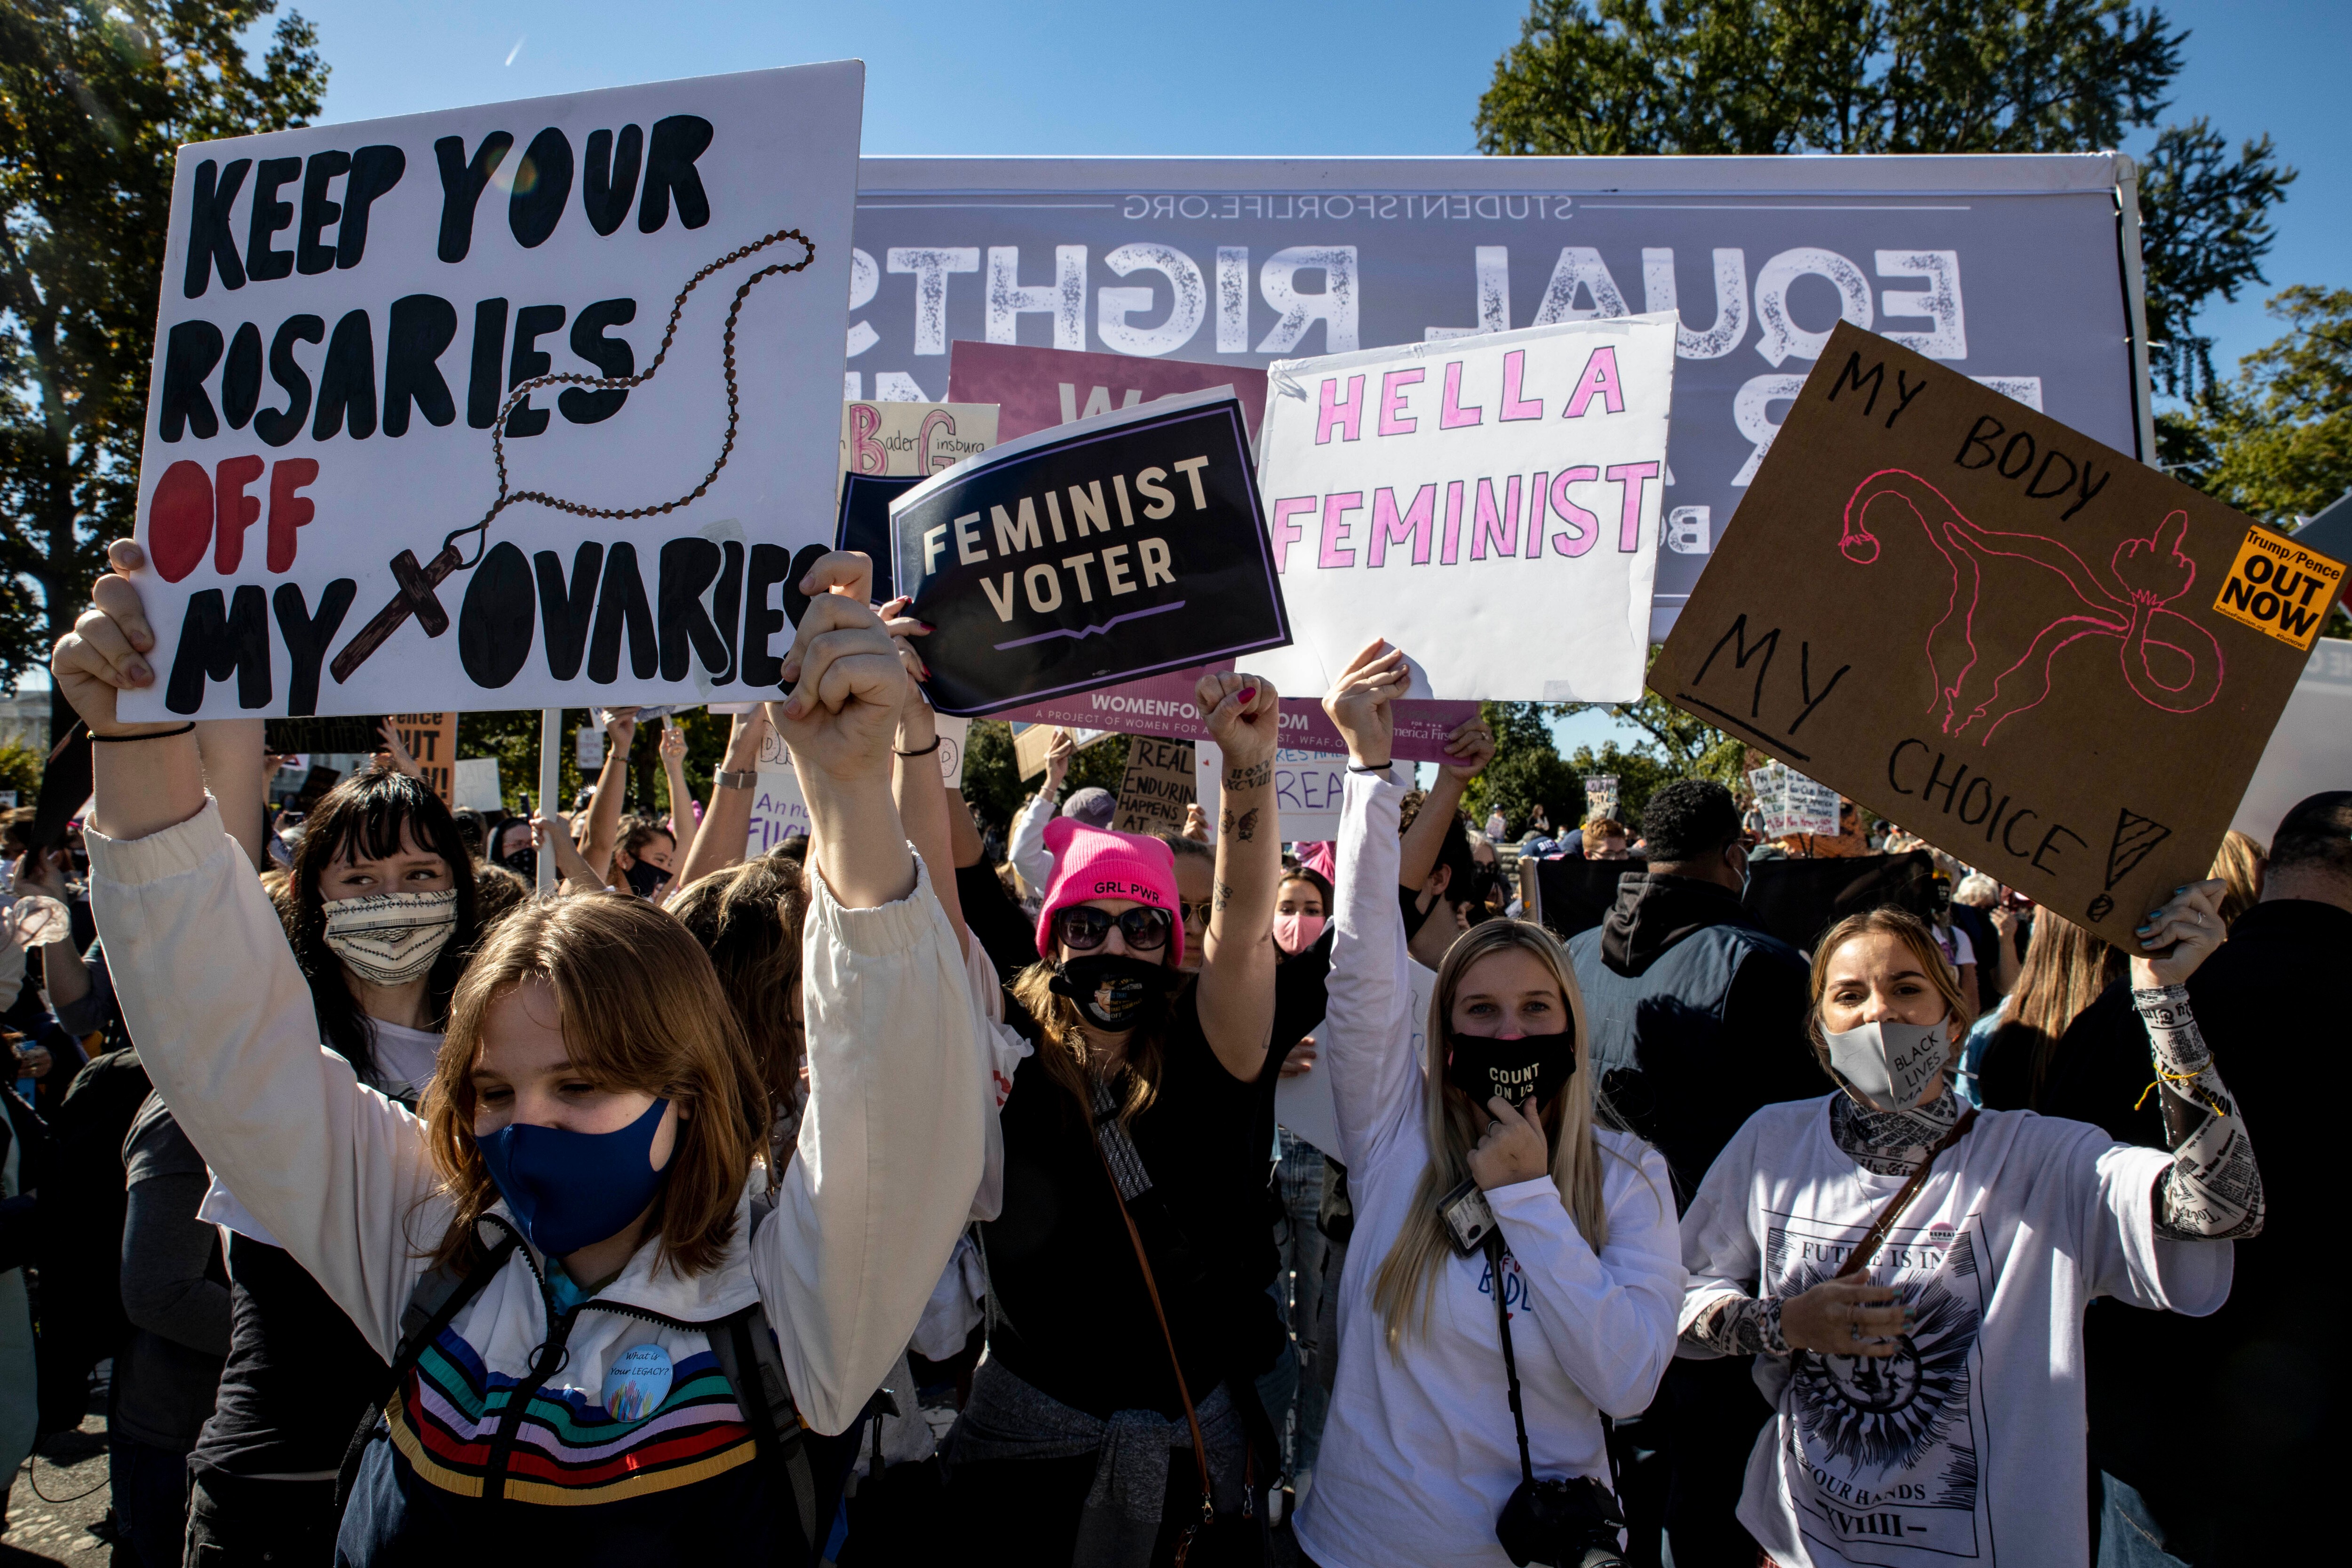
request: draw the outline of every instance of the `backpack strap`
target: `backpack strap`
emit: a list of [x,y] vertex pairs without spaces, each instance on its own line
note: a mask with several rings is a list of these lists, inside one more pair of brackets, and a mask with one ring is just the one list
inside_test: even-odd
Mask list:
[[463,1276],[446,1268],[436,1268],[419,1279],[402,1318],[402,1341],[382,1384],[379,1397],[372,1401],[347,1447],[337,1477],[333,1505],[338,1518],[346,1505],[376,1425],[387,1402],[396,1396],[402,1383],[424,1352],[501,1269],[519,1246],[519,1237],[510,1229],[499,1243],[482,1254]]
[[707,1336],[711,1351],[736,1397],[760,1455],[780,1464],[789,1480],[792,1500],[803,1538],[813,1549],[824,1545],[819,1534],[831,1521],[817,1519],[818,1489],[814,1467],[803,1438],[804,1426],[792,1395],[786,1373],[761,1305],[755,1302],[708,1326]]

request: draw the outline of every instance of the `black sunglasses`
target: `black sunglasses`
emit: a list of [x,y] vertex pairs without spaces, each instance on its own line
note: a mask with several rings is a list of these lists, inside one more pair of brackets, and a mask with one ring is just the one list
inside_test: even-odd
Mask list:
[[1055,916],[1055,931],[1059,940],[1074,952],[1088,952],[1101,947],[1114,923],[1118,927],[1128,949],[1137,952],[1153,952],[1165,946],[1173,924],[1167,910],[1146,906],[1131,908],[1115,916],[1095,906],[1081,904],[1063,908]]

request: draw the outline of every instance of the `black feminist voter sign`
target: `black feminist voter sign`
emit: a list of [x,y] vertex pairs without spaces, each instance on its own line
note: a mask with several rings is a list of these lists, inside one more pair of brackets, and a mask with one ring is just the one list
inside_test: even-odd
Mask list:
[[139,593],[157,636],[158,682],[123,697],[126,718],[317,715],[708,700],[774,687],[804,562],[824,550],[839,455],[842,304],[848,284],[864,68],[842,62],[299,129],[181,148],[174,182],[138,494]]
[[934,675],[927,690],[942,713],[973,715],[1286,644],[1289,626],[1266,544],[1241,405],[1227,390],[1161,401],[1023,437],[940,473],[898,500],[890,509],[898,592],[914,595],[909,613],[935,627],[920,648]]
[[2204,877],[2292,689],[2343,567],[2077,431],[1889,341],[1841,323],[1791,407],[1749,493],[1647,677],[1657,692],[2119,945],[2178,886]]

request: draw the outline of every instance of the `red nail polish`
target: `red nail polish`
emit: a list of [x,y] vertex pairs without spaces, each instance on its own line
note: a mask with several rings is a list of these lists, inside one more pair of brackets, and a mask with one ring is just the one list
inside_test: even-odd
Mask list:
[[1254,701],[1257,693],[1256,689],[1244,687],[1240,693],[1240,700],[1245,704]]

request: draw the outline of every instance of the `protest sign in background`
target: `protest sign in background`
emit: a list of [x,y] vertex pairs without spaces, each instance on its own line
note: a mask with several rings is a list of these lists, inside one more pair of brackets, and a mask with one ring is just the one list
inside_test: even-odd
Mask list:
[[1265,543],[1239,403],[1215,391],[1162,401],[1018,438],[927,479],[890,506],[898,586],[914,596],[908,612],[931,626],[921,654],[933,673],[925,689],[940,711],[972,715],[1231,656],[1285,641],[1288,630]]
[[2309,795],[2325,791],[2352,788],[2352,641],[2325,638],[2317,640],[2257,763],[2230,826],[2268,847],[2284,813]]
[[[1286,746],[1277,750],[1274,761],[1274,789],[1279,817],[1279,837],[1286,842],[1309,842],[1336,839],[1349,758],[1343,752],[1335,755],[1302,751]],[[1212,843],[1218,834],[1223,770],[1222,750],[1212,741],[1194,742],[1196,796],[1208,820]]]
[[959,403],[993,404],[999,408],[999,435],[1005,439],[1167,397],[1230,385],[1244,409],[1246,426],[1254,441],[1261,426],[1265,399],[1265,374],[1259,367],[1134,357],[1129,353],[1089,353],[1003,342],[962,341],[953,343],[950,357],[950,395]]
[[1586,799],[1586,820],[1615,817],[1619,800],[1619,778],[1614,775],[1588,775],[1583,782]]
[[1675,364],[1673,321],[1659,316],[1579,321],[1470,339],[1276,364],[1258,466],[1275,563],[1291,614],[1293,645],[1243,660],[1286,689],[1323,691],[1374,636],[1403,647],[1414,663],[1414,697],[1621,701],[1638,698],[1646,651]]
[[2009,156],[1276,158],[868,158],[862,161],[847,370],[856,395],[930,400],[945,395],[958,341],[1181,358],[1239,366],[1575,319],[1674,310],[1679,316],[1673,457],[1653,636],[1661,636],[1731,518],[1797,389],[1838,320],[1871,327],[2030,402],[2109,446],[2153,456],[2153,434],[2133,389],[2147,384],[2139,323],[2126,292],[2139,259],[2123,249],[2123,214],[2135,196],[2118,153]]
[[173,191],[139,493],[137,536],[152,565],[137,576],[162,679],[125,700],[127,718],[583,705],[621,687],[653,700],[776,684],[771,640],[787,623],[774,603],[798,547],[823,542],[838,458],[823,445],[835,433],[863,66],[845,62],[471,108],[182,147]]
[[1840,832],[1841,800],[1836,791],[1791,770],[1781,774],[1780,786],[1785,833],[1832,837]]
[[452,797],[454,752],[457,713],[443,711],[437,712],[395,713],[389,716],[395,731],[427,785],[448,805]]
[[269,752],[284,754],[319,752],[341,753],[369,753],[382,744],[381,715],[371,713],[316,718],[275,718],[265,721],[265,747]]
[[503,803],[498,759],[493,758],[464,758],[453,763],[452,808],[495,812],[502,807]]
[[[1209,733],[1193,703],[1200,670],[1190,670],[1072,694],[1005,710],[1003,716],[1019,721],[1067,726],[1084,737],[1086,725],[1125,733],[1202,739]],[[1414,762],[1445,762],[1444,744],[1454,728],[1480,711],[1475,701],[1403,700],[1391,702],[1393,758]],[[1319,692],[1315,697],[1285,695],[1279,699],[1280,728],[1286,746],[1324,754],[1345,754],[1345,742],[1321,709]]]
[[1163,832],[1181,833],[1195,798],[1193,745],[1188,742],[1129,737],[1127,763],[1117,797],[1117,811],[1113,825],[1119,831],[1150,834]]
[[887,601],[896,594],[888,519],[889,504],[923,479],[996,444],[997,411],[993,405],[858,402],[844,405],[841,457],[843,470],[836,507],[835,548],[864,552],[873,561],[875,600]]
[[1654,689],[1707,723],[1719,725],[2119,945],[2177,887],[2203,877],[2307,656],[2278,634],[2217,614],[2214,605],[2252,525],[2231,509],[1912,352],[1842,324],[1759,473],[1741,530],[1725,543],[1649,674]]

